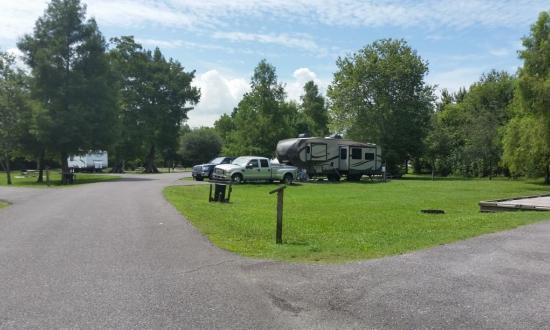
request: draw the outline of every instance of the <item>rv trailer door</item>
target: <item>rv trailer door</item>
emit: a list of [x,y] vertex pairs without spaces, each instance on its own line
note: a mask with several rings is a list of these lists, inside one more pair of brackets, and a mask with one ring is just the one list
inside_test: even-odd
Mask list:
[[348,157],[349,151],[349,147],[347,146],[339,146],[339,171],[343,171],[347,172],[349,168],[349,155]]

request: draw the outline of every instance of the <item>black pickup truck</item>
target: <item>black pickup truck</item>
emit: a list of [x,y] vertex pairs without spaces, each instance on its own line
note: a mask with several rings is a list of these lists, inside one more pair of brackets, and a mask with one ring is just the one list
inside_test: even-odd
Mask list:
[[212,174],[215,166],[222,164],[229,164],[236,158],[232,157],[216,157],[206,164],[202,164],[193,166],[192,172],[192,176],[194,180],[201,181],[205,178],[212,178]]

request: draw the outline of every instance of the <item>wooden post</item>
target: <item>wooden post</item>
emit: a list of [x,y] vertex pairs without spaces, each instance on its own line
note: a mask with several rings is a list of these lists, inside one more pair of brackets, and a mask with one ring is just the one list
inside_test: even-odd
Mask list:
[[276,189],[268,193],[271,194],[277,192],[277,213],[276,234],[276,244],[282,244],[282,240],[283,212],[283,204],[284,190],[286,187],[286,185],[281,185],[283,186],[280,186]]

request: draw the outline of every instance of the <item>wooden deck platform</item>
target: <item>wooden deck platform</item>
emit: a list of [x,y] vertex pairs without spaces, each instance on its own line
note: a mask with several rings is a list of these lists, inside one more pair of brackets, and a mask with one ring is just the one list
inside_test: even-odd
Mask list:
[[483,201],[479,202],[480,210],[482,212],[516,211],[520,210],[539,211],[550,211],[550,193],[545,195],[541,195],[521,197],[489,201]]

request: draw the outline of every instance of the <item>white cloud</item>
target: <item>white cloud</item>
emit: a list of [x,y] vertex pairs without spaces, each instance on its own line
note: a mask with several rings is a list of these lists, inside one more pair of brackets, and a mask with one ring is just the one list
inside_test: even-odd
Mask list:
[[[162,1],[150,0],[87,0],[88,14],[95,17],[102,26],[145,28],[149,26],[158,26],[174,28],[201,29],[210,28],[227,30],[228,26],[239,23],[242,17],[265,19],[281,19],[291,23],[296,22],[319,23],[330,26],[351,26],[374,27],[385,26],[408,27],[426,27],[437,28],[446,27],[458,29],[475,26],[506,27],[516,25],[528,26],[533,23],[539,12],[548,9],[548,3],[544,1],[530,0],[471,0],[467,1],[411,0],[398,1],[388,0],[383,1],[367,0],[327,0],[321,1],[299,0],[243,0],[229,2],[225,0],[166,0]],[[20,1],[2,0],[0,4],[0,39],[14,40],[23,33],[31,32],[36,18],[41,15],[46,6],[47,0],[30,0]],[[304,48],[309,49],[316,46],[312,40],[286,35],[263,35],[257,34],[255,38],[261,41],[295,45],[295,41],[305,41]]]
[[247,81],[243,78],[232,78],[228,77],[216,70],[211,70],[197,76],[192,85],[201,88],[201,100],[194,110],[189,112],[189,125],[193,127],[207,126],[211,126],[215,120],[224,113],[230,113],[249,89]]
[[287,83],[286,86],[287,98],[295,101],[300,102],[300,98],[304,92],[303,88],[305,84],[309,81],[313,81],[319,86],[323,89],[326,87],[317,77],[316,73],[308,68],[300,68],[293,71],[293,76],[294,80]]
[[99,23],[110,26],[135,27],[142,27],[148,24],[173,27],[183,27],[187,28],[200,25],[206,25],[207,22],[202,19],[201,15],[196,15],[192,12],[179,8],[173,6],[170,1],[126,0],[119,0],[115,1],[109,0],[90,0],[85,1],[88,6],[88,15],[96,17]]
[[139,43],[146,48],[151,48],[158,47],[162,49],[171,49],[182,48],[195,50],[218,51],[222,51],[231,54],[239,53],[240,54],[255,54],[256,52],[246,48],[241,47],[235,48],[227,47],[215,44],[207,43],[199,43],[177,39],[173,40],[150,39],[144,38],[138,38],[134,39]]
[[13,41],[22,36],[22,34],[32,32],[35,21],[43,12],[46,6],[46,0],[13,1],[6,0],[0,3],[0,40]]
[[267,44],[273,44],[291,48],[296,48],[311,51],[318,51],[319,47],[312,38],[311,36],[305,34],[295,35],[292,36],[287,34],[260,34],[254,33],[232,32],[217,32],[213,34],[213,38],[228,40],[234,42],[257,42]]
[[[201,88],[201,98],[200,102],[193,110],[188,113],[189,118],[188,123],[191,127],[210,126],[224,113],[229,114],[242,98],[244,94],[250,90],[247,78],[241,77],[229,77],[217,70],[211,70],[197,76],[192,85]],[[312,80],[318,85],[321,93],[324,93],[329,82],[319,78],[316,73],[308,68],[299,68],[294,71],[290,81],[281,81],[285,85],[285,89],[287,93],[287,99],[299,102],[302,94],[305,83]]]

